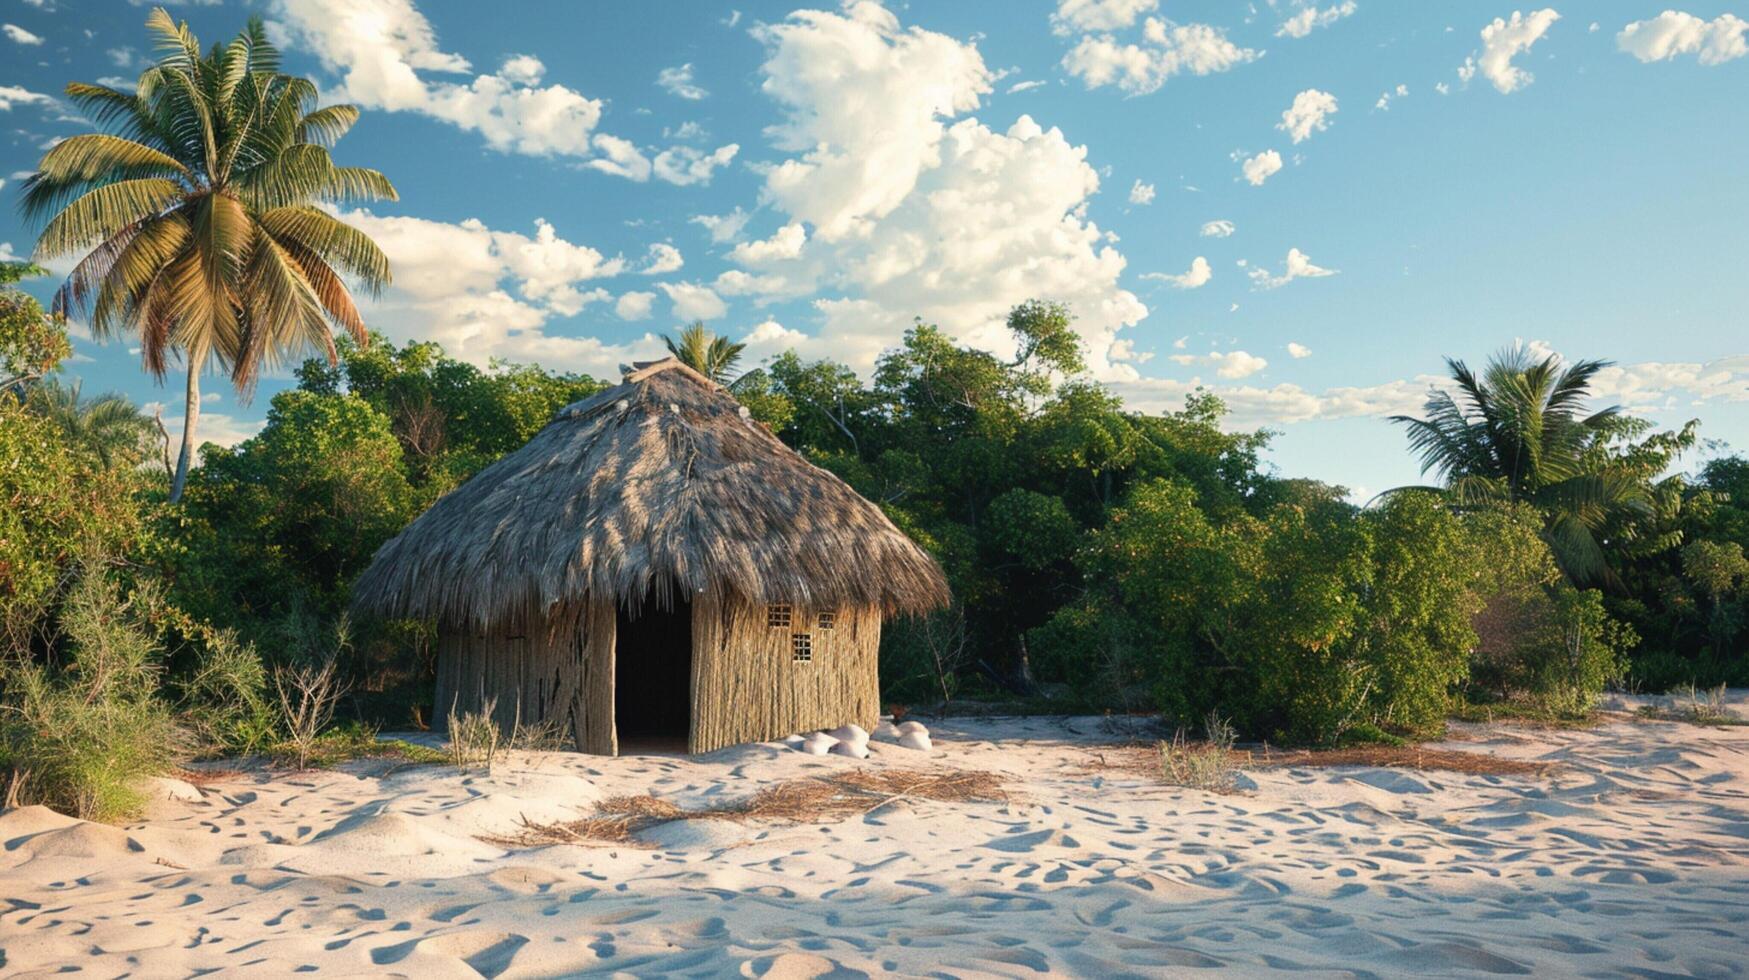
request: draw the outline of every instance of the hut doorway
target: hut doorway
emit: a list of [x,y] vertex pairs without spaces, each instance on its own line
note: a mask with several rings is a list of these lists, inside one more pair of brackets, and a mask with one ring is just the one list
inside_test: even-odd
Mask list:
[[687,752],[691,725],[692,620],[690,603],[681,599],[665,610],[651,601],[634,610],[622,605],[617,610],[615,653],[614,717],[621,752]]

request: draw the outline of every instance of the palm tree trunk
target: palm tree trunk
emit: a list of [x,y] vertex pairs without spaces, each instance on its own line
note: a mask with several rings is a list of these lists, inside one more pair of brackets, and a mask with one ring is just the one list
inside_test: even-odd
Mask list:
[[188,369],[185,409],[185,423],[179,456],[169,496],[169,503],[174,504],[179,502],[183,494],[192,457],[196,449],[195,433],[199,417],[201,399],[199,377],[204,358],[191,351],[187,353]]

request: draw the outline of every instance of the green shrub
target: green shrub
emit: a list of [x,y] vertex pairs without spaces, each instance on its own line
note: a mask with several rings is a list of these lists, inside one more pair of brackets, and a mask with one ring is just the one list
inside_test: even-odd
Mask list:
[[144,777],[169,771],[185,741],[169,705],[159,694],[162,652],[151,630],[138,620],[136,599],[123,599],[116,584],[90,562],[67,598],[61,617],[68,653],[63,663],[47,664],[13,659],[0,678],[0,767],[8,771],[15,802],[41,803],[86,819],[113,821],[135,814],[144,801],[137,784]]

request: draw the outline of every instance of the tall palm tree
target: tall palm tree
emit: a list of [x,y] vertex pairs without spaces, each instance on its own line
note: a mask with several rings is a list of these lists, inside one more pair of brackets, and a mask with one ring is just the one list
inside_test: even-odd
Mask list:
[[683,363],[720,384],[725,384],[746,347],[745,343],[735,343],[709,330],[700,319],[683,329],[678,339],[665,335],[663,339],[668,351]]
[[145,456],[145,442],[154,429],[153,420],[142,414],[131,400],[118,393],[108,393],[92,399],[84,399],[80,381],[66,387],[53,378],[32,387],[27,398],[28,407],[60,428],[72,449],[100,468],[138,465]]
[[1612,580],[1599,536],[1613,519],[1650,512],[1651,492],[1643,475],[1594,450],[1622,430],[1624,420],[1616,406],[1589,413],[1585,408],[1593,379],[1610,362],[1587,360],[1565,366],[1553,355],[1538,359],[1522,347],[1495,354],[1479,378],[1461,361],[1446,359],[1457,391],[1435,391],[1425,403],[1426,419],[1393,415],[1392,421],[1407,426],[1411,448],[1422,457],[1422,472],[1434,472],[1461,505],[1508,501],[1526,501],[1544,514],[1545,532],[1557,560],[1571,579],[1580,584]]
[[48,219],[35,248],[39,260],[86,252],[54,299],[55,310],[87,313],[95,335],[138,334],[145,369],[162,381],[172,354],[179,354],[187,374],[184,433],[169,497],[180,499],[196,443],[201,374],[209,363],[228,371],[237,392],[247,397],[262,369],[314,347],[334,359],[333,328],[344,329],[363,344],[369,337],[342,275],[374,293],[391,281],[387,258],[369,238],[318,206],[326,202],[396,198],[390,182],[375,170],[335,166],[328,150],[359,117],[354,105],[318,106],[314,83],[279,72],[278,56],[257,19],[230,43],[203,54],[195,35],[159,8],[145,22],[161,54],[130,92],[99,84],[70,83],[65,93],[105,131],[71,137],[49,150],[23,188],[23,211],[32,220]]

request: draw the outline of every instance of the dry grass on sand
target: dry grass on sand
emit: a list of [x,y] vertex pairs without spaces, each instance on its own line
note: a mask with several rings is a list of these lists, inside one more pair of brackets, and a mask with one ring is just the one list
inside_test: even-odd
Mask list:
[[649,795],[619,796],[602,801],[590,817],[568,822],[540,823],[524,820],[521,828],[513,835],[481,837],[490,844],[522,848],[562,844],[610,844],[640,847],[636,832],[676,820],[756,820],[787,823],[824,823],[862,816],[903,800],[927,800],[943,802],[1003,802],[1009,798],[996,774],[977,770],[859,770],[835,775],[785,781],[769,787],[745,800],[707,809],[687,810]]
[[[1298,768],[1323,768],[1344,766],[1377,767],[1483,775],[1543,776],[1555,768],[1553,764],[1506,758],[1486,753],[1415,746],[1370,745],[1333,749],[1276,750],[1265,747],[1254,749],[1230,749],[1224,753],[1232,770]],[[1171,783],[1185,785],[1165,770],[1160,745],[1136,745],[1118,747],[1097,752],[1089,767],[1098,770],[1114,770],[1164,778]],[[1202,743],[1192,743],[1179,749],[1180,753],[1194,753]]]

